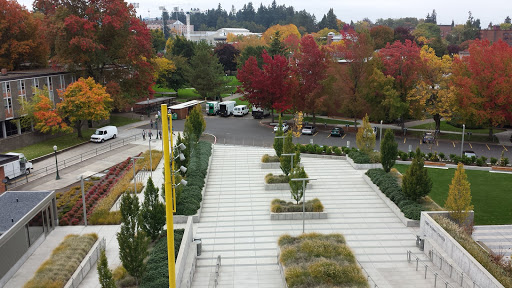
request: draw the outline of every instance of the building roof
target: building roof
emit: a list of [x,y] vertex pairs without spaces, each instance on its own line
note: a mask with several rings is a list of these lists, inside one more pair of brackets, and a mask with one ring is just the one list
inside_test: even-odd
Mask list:
[[18,157],[20,156],[16,155],[0,154],[0,166],[1,166],[5,164],[9,163],[20,158]]
[[7,231],[46,198],[54,193],[53,191],[40,191],[36,192],[28,191],[9,191],[0,195],[0,235],[4,234]]
[[57,70],[50,68],[46,68],[44,69],[36,69],[17,71],[9,71],[8,70],[7,75],[1,75],[0,73],[0,82],[4,81],[8,81],[21,79],[32,78],[47,76],[62,74],[69,73],[69,72],[62,70]]
[[186,108],[191,106],[195,106],[196,105],[205,102],[203,101],[196,100],[192,100],[190,101],[168,107],[170,108],[168,109],[175,110]]
[[141,101],[134,104],[138,105],[148,105],[156,104],[164,102],[169,101],[176,99],[176,97],[157,97],[159,98],[155,98],[147,100]]

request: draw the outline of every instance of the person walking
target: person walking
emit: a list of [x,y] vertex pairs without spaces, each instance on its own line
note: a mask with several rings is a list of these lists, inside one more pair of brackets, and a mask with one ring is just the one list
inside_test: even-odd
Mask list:
[[158,135],[159,134],[161,141],[162,139],[162,131],[158,131]]
[[153,121],[154,120],[150,119],[150,126],[152,130],[153,128]]
[[143,128],[142,135],[144,142],[146,139],[146,133],[144,129]]
[[152,133],[150,129],[148,133],[149,140],[153,139],[152,138]]

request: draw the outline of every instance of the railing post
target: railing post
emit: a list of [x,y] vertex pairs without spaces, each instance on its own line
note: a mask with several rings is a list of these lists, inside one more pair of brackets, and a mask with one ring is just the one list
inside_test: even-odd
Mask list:
[[441,256],[440,261],[441,261],[440,266],[440,270],[442,270],[443,263],[443,259]]
[[450,278],[452,278],[452,273],[453,267],[450,263]]
[[461,276],[461,284],[459,285],[463,286],[463,282],[464,274],[462,271]]
[[434,274],[435,278],[434,287],[436,287],[437,281],[437,275],[439,274],[435,273]]
[[419,260],[420,259],[416,258],[417,263],[416,264],[416,271],[418,271],[419,261]]
[[426,280],[428,266],[426,264],[425,267],[425,278]]

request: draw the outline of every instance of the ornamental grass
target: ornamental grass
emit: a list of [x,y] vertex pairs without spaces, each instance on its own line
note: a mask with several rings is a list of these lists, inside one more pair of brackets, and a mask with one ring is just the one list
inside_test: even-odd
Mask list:
[[63,287],[71,277],[84,258],[98,239],[97,234],[93,233],[92,234],[78,235],[67,235],[57,248],[54,249],[49,259],[44,262],[37,270],[33,278],[24,285],[25,288],[46,288]]

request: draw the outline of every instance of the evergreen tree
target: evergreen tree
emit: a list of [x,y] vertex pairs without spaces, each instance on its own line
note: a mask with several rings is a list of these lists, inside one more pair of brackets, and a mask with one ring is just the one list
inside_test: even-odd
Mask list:
[[99,277],[99,281],[102,288],[116,288],[115,282],[112,275],[112,271],[108,268],[108,261],[103,248],[101,251],[99,260],[97,264],[97,269]]
[[[284,140],[283,150],[283,154],[291,154],[295,152],[295,146],[293,143],[292,132],[288,131]],[[280,158],[280,167],[284,174],[287,175],[295,168],[291,166],[292,165],[291,161],[292,161],[291,156],[285,156],[281,155]],[[295,165],[295,160],[294,163]]]
[[169,31],[168,22],[169,18],[169,14],[165,9],[162,13],[163,27],[163,31],[165,39],[168,39],[170,35]]
[[376,136],[369,122],[369,118],[367,113],[363,119],[363,124],[358,129],[358,131],[356,135],[356,142],[358,149],[367,154],[371,152],[374,148],[376,143]]
[[407,170],[402,180],[402,190],[411,200],[418,201],[423,197],[428,195],[432,188],[432,181],[429,176],[426,168],[424,168],[424,161],[419,148],[417,148],[416,153],[409,168]]
[[450,211],[451,218],[455,220],[459,225],[463,224],[467,217],[469,213],[469,211],[473,209],[473,205],[471,205],[471,198],[470,184],[468,180],[462,163],[459,163],[455,172],[452,182],[449,186],[449,190],[447,199],[444,205],[446,209]]
[[143,221],[142,226],[143,231],[150,237],[152,241],[155,241],[161,233],[166,223],[166,216],[165,205],[159,201],[159,195],[158,193],[159,189],[155,187],[151,177],[147,180],[147,184],[144,193],[144,201],[142,205],[141,216]]
[[333,8],[330,8],[327,14],[323,16],[322,20],[318,23],[318,29],[320,29],[320,30],[325,28],[338,30],[337,19],[337,18],[333,11]]
[[206,127],[206,123],[204,119],[202,110],[200,105],[196,105],[189,113],[186,119],[184,126],[184,133],[186,138],[191,139],[194,143],[198,142],[200,138]]
[[272,57],[276,55],[285,55],[286,48],[285,47],[281,40],[280,32],[281,31],[277,30],[272,37],[272,41],[269,48],[268,53]]
[[137,286],[145,270],[145,265],[144,260],[147,255],[147,250],[149,243],[145,234],[141,229],[139,210],[139,204],[137,196],[124,193],[121,199],[121,227],[120,232],[117,233],[117,238],[119,245],[119,253],[122,264],[129,274],[135,278]]
[[[290,179],[289,183],[291,190],[292,199],[296,200],[297,205],[302,198],[304,194],[303,183],[303,181],[291,181],[291,179],[303,178],[307,178],[308,176],[305,171],[303,167],[298,167],[292,171],[290,175]],[[306,187],[309,182],[310,181],[305,181]]]
[[279,117],[278,129],[277,132],[275,134],[274,142],[273,146],[277,156],[280,157],[283,152],[283,139],[281,138],[276,138],[279,136],[283,136],[284,134],[282,128],[282,120],[280,115]]
[[219,62],[218,58],[213,56],[210,46],[204,42],[200,42],[195,50],[195,55],[191,58],[189,70],[188,68],[185,74],[187,79],[191,86],[195,88],[195,91],[203,97],[210,99],[220,98],[220,94],[226,91],[226,85],[228,81],[225,79],[223,67]]
[[395,139],[393,131],[391,129],[387,129],[384,135],[384,137],[380,145],[381,162],[384,170],[388,173],[393,166],[394,166],[398,152],[398,145]]

